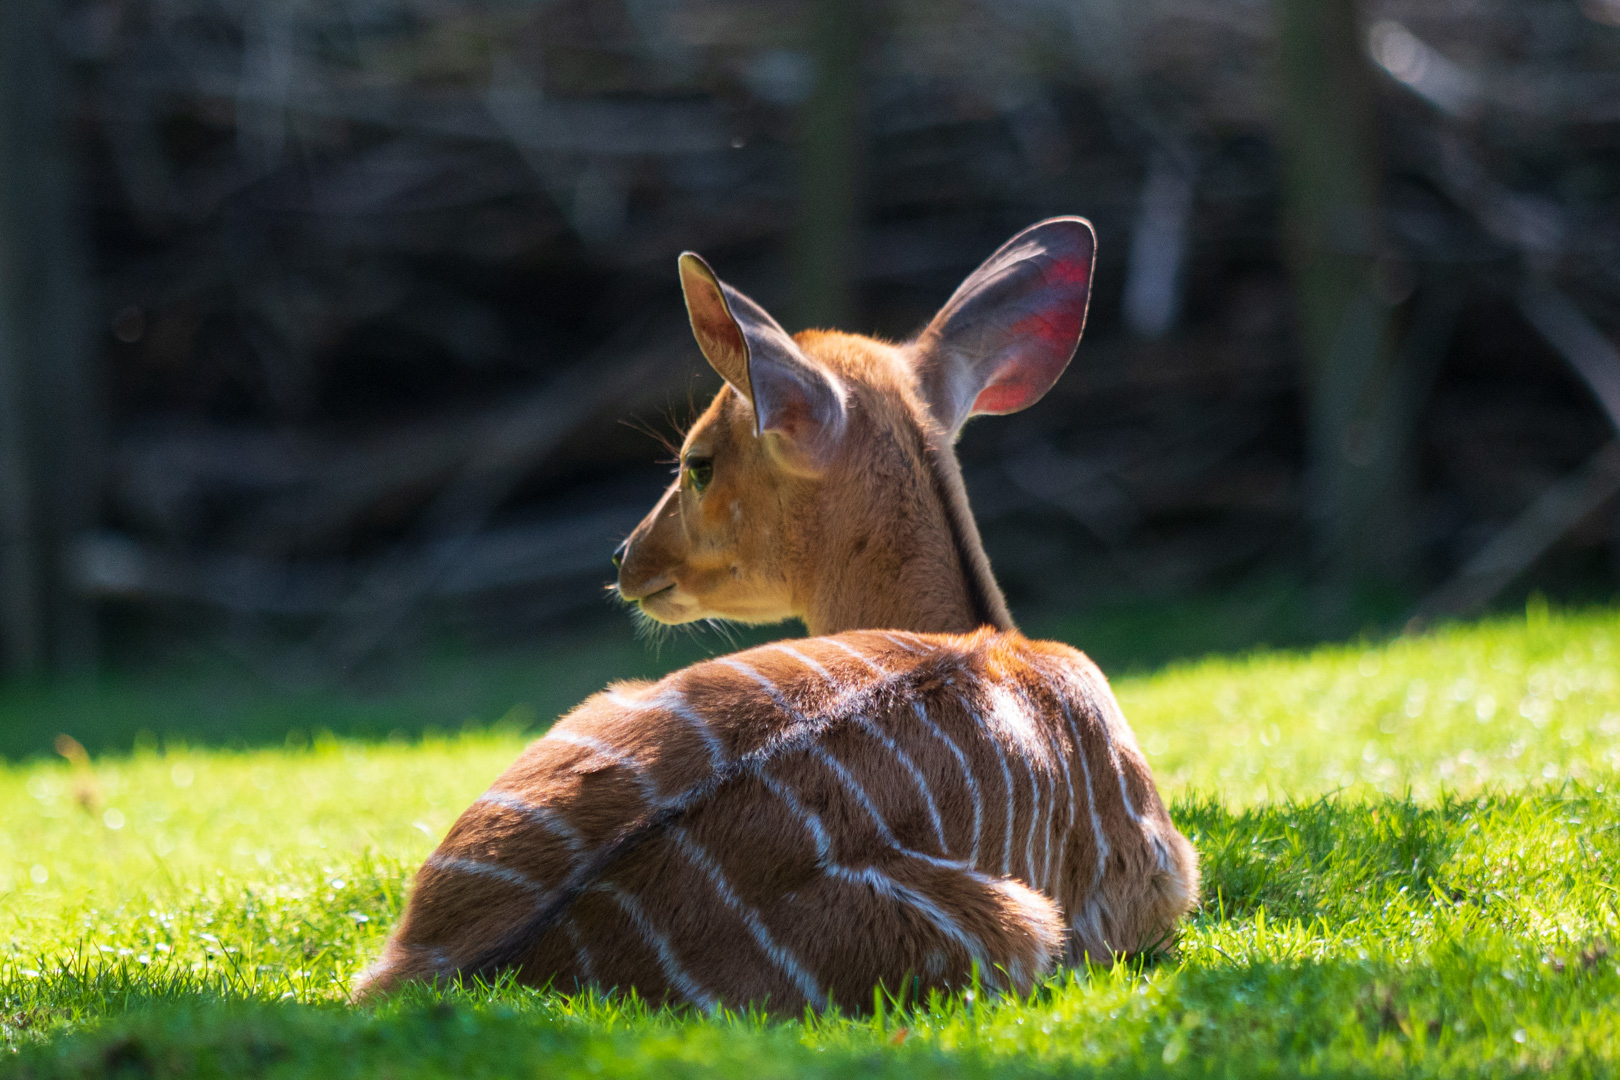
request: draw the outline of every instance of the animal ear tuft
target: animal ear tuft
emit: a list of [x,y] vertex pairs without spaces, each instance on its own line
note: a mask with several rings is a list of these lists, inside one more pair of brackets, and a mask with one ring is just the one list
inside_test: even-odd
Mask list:
[[792,338],[758,303],[719,279],[701,257],[689,251],[679,258],[680,276],[693,331],[701,350],[717,373],[753,406],[756,435],[775,434],[786,444],[794,463],[813,471],[825,466],[843,433],[845,417],[845,392],[840,380],[805,355]]
[[954,438],[970,415],[1014,413],[1037,402],[1057,380],[1073,357],[1084,327],[1095,255],[1095,234],[1089,222],[1076,216],[1044,220],[1018,233],[968,277],[911,346],[928,403],[937,421]]

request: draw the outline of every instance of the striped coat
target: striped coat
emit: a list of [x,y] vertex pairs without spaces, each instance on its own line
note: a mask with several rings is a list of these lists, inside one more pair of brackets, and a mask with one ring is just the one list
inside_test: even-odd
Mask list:
[[458,821],[418,873],[406,916],[361,984],[361,995],[386,991],[403,980],[490,975],[514,966],[524,983],[637,991],[649,1001],[733,1006],[767,1002],[775,1011],[868,1003],[875,984],[961,987],[978,967],[985,983],[1023,990],[1058,961],[1160,947],[1196,894],[1196,853],[1170,822],[1144,759],[1102,675],[1082,653],[989,628],[963,636],[858,631],[769,645],[689,667],[655,683],[622,683],[587,700],[531,746]]

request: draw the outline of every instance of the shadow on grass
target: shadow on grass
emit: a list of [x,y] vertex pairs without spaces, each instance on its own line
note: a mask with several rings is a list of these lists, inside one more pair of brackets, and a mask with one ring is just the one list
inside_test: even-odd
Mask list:
[[677,634],[657,649],[638,639],[628,621],[596,624],[574,635],[498,650],[440,650],[431,656],[368,671],[364,678],[329,687],[276,682],[265,674],[214,660],[142,673],[117,673],[56,683],[0,685],[0,761],[50,755],[57,734],[68,733],[95,755],[173,744],[242,748],[304,742],[320,731],[355,739],[413,738],[434,730],[456,730],[470,722],[484,727],[498,721],[523,727],[544,726],[613,680],[656,677],[703,658],[733,651],[732,640],[747,644],[771,635]]
[[[172,742],[216,746],[271,746],[326,730],[345,738],[376,739],[499,721],[544,725],[614,679],[655,677],[703,658],[802,633],[797,623],[716,631],[702,627],[670,631],[658,647],[638,638],[632,619],[614,612],[527,643],[491,649],[440,646],[421,656],[396,656],[326,688],[305,684],[282,672],[250,669],[219,654],[203,660],[46,684],[0,684],[0,760],[49,755],[58,733],[70,734],[95,755]],[[1325,640],[1303,585],[1277,577],[1215,595],[1098,606],[1080,612],[1031,612],[1026,627],[1030,635],[1064,640],[1084,650],[1114,676],[1215,653],[1312,644]],[[1356,607],[1362,630],[1376,633],[1398,606],[1387,600],[1380,606],[1369,601]]]
[[37,1080],[72,1077],[424,1077],[569,1076],[749,1078],[782,1077],[1287,1076],[1387,1077],[1519,1073],[1596,1077],[1614,1064],[1612,1001],[1620,986],[1612,965],[1573,965],[1526,980],[1510,973],[1511,947],[1487,941],[1472,951],[1448,943],[1424,963],[1371,960],[1270,961],[1163,972],[1149,981],[1124,969],[1067,976],[1029,1001],[949,1002],[864,1019],[839,1016],[773,1018],[763,1013],[710,1017],[618,1000],[518,991],[458,991],[438,996],[419,994],[374,1009],[225,998],[215,995],[155,994],[54,1038],[29,1037],[23,1011],[7,1016],[21,1047],[0,1073]]
[[[393,658],[334,686],[316,687],[213,657],[206,661],[43,684],[0,683],[0,761],[50,755],[55,736],[66,732],[95,754],[175,743],[225,747],[273,746],[327,732],[346,738],[377,739],[500,722],[543,727],[612,680],[656,677],[701,659],[802,632],[797,623],[759,628],[685,628],[669,632],[660,647],[639,639],[630,619],[615,615],[528,643],[487,649],[441,647],[422,656]],[[1352,607],[1339,633],[1325,629],[1306,588],[1295,580],[1262,578],[1222,593],[1159,601],[1136,601],[1065,612],[1035,610],[1024,623],[1029,635],[1065,641],[1085,651],[1113,678],[1214,655],[1309,647],[1351,638],[1371,644],[1391,634],[1411,599],[1393,594],[1360,597]]]
[[[1620,804],[1600,787],[1566,786],[1419,803],[1409,798],[1324,799],[1231,811],[1206,798],[1180,801],[1173,815],[1203,851],[1207,891],[1179,960],[1062,973],[1026,1001],[957,999],[870,1017],[702,1017],[616,997],[570,996],[518,988],[415,988],[374,1009],[277,1001],[286,992],[307,1001],[336,995],[337,986],[297,985],[298,971],[236,966],[201,974],[79,959],[27,978],[0,979],[0,1040],[20,1049],[0,1073],[28,1077],[589,1075],[707,1077],[1293,1075],[1376,1077],[1511,1073],[1596,1076],[1615,1066],[1620,1040],[1620,969],[1601,939],[1552,945],[1528,930],[1523,914],[1570,896],[1580,908],[1603,903],[1602,870],[1620,860]],[[1520,861],[1504,889],[1497,851],[1516,851]],[[382,915],[381,900],[344,899]]]

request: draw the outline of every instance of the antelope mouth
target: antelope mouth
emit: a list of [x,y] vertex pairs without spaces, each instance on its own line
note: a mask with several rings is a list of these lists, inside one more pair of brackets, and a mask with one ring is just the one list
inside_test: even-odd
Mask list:
[[642,613],[656,621],[671,624],[689,621],[692,616],[690,609],[693,605],[685,598],[678,594],[678,585],[673,582],[635,599],[635,602]]
[[635,602],[643,605],[656,600],[661,597],[668,596],[677,586],[672,582],[654,591],[637,598]]
[[624,573],[621,568],[619,579],[613,586],[621,599],[628,603],[636,604],[666,594],[677,585],[672,573],[664,572],[650,576],[638,581],[626,581]]

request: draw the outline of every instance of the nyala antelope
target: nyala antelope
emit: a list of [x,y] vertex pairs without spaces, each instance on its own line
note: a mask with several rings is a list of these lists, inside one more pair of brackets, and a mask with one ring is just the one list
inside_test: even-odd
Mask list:
[[973,980],[1022,993],[1059,962],[1162,947],[1198,893],[1197,854],[1168,818],[1148,766],[1102,674],[1080,651],[1020,635],[988,566],[952,446],[968,417],[1015,412],[1037,401],[1067,367],[1083,330],[1095,242],[1086,220],[1060,217],[1020,232],[968,278],[921,333],[902,345],[826,330],[791,335],[690,252],[678,264],[696,342],[725,384],[683,440],[678,477],[622,547],[618,591],[662,624],[716,617],[757,624],[798,617],[813,635],[699,663],[652,683],[620,683],[584,702],[535,743],[460,818],[417,875],[404,918],[358,987],[361,996],[385,992],[406,980],[454,979],[513,970],[522,983],[637,991],[649,1001],[796,1010],[868,1003],[876,985],[959,988]]

